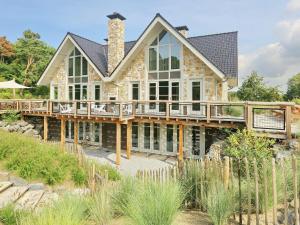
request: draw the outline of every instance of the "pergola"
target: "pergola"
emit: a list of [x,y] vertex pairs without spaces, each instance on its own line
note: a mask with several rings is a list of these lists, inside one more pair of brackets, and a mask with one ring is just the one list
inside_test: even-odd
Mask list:
[[15,82],[15,79],[14,79],[10,81],[8,81],[0,82],[0,89],[13,89],[13,96],[15,99],[16,92],[15,94],[15,89],[25,89],[30,88],[19,84]]

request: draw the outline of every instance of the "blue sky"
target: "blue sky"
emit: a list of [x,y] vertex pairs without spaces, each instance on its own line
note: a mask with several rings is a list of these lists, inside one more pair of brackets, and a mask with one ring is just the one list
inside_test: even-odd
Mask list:
[[[262,58],[271,58],[278,54],[282,54],[282,42],[287,41],[286,45],[290,45],[290,31],[294,35],[300,33],[300,0],[212,0],[208,1],[186,0],[182,1],[160,0],[145,1],[139,0],[111,0],[107,1],[95,0],[67,0],[63,1],[55,0],[48,1],[34,0],[0,0],[0,4],[6,10],[1,10],[0,19],[0,36],[4,35],[14,42],[27,28],[39,33],[45,41],[54,47],[58,46],[65,34],[69,31],[99,42],[106,38],[107,30],[107,15],[115,11],[119,12],[126,17],[126,40],[133,40],[138,37],[157,12],[161,13],[173,26],[186,25],[190,28],[189,36],[200,35],[232,31],[239,31],[240,76],[244,77],[253,70],[257,70],[265,76],[267,82],[282,86],[287,79],[300,68],[296,63],[298,58],[300,63],[300,55],[284,51],[284,56],[293,57],[288,63],[292,63],[293,69],[287,68],[269,68],[277,59],[263,63]],[[280,44],[276,52],[272,52],[276,46],[270,50],[269,46]],[[284,46],[294,52],[293,46]],[[297,47],[299,41],[295,40]],[[264,54],[271,54],[270,57]],[[285,79],[280,79],[283,75]]]

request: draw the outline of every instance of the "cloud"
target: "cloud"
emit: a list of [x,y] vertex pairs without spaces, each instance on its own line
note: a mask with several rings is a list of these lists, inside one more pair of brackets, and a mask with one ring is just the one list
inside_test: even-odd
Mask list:
[[290,0],[287,6],[288,11],[296,11],[300,10],[300,0]]
[[295,20],[285,20],[278,23],[275,29],[275,33],[278,40],[277,42],[269,44],[260,48],[253,52],[240,55],[239,58],[239,65],[240,73],[242,80],[254,70],[263,75],[268,83],[272,85],[277,85],[284,89],[286,88],[286,84],[289,78],[296,74],[300,72],[300,18]]

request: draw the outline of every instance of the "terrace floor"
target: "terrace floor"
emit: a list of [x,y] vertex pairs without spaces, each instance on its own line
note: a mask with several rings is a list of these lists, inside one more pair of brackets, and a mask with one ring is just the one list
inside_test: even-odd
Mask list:
[[[177,158],[170,156],[166,156],[136,152],[132,152],[131,158],[129,161],[126,157],[126,152],[122,150],[121,159],[121,164],[118,168],[121,173],[127,175],[134,175],[140,170],[155,170],[164,168],[174,166],[177,161]],[[83,150],[87,158],[94,160],[102,164],[109,164],[116,167],[115,161],[116,157],[116,153],[112,150],[111,151],[98,148],[100,147],[85,147]]]

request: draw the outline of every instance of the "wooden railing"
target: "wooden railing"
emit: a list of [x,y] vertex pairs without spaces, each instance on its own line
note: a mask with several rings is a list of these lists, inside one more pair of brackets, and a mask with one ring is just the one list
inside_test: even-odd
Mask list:
[[94,117],[104,117],[117,118],[121,120],[138,117],[159,117],[167,120],[172,119],[191,119],[199,121],[204,121],[208,123],[213,122],[245,122],[248,129],[255,129],[285,131],[290,135],[291,125],[291,110],[295,103],[285,102],[227,102],[205,101],[128,101],[124,102],[116,101],[64,101],[42,100],[0,100],[0,111],[15,110],[30,113],[44,113],[50,115],[64,115]]

